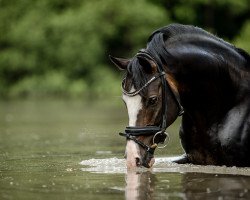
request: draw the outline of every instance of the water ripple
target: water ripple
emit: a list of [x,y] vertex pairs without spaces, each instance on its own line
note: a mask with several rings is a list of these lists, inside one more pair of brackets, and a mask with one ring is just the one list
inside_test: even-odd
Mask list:
[[[242,175],[246,176],[250,176],[250,168],[227,167],[225,166],[215,166],[209,165],[205,166],[189,164],[177,164],[172,162],[173,160],[177,158],[178,157],[164,157],[160,158],[156,158],[156,160],[155,164],[152,169],[140,168],[135,169],[135,171],[151,171],[154,173],[164,172],[187,173],[193,172],[200,173],[221,174]],[[114,157],[113,158],[99,159],[94,159],[84,160],[79,163],[84,166],[81,170],[84,171],[92,172],[97,173],[127,173],[127,169],[125,164],[125,160]]]

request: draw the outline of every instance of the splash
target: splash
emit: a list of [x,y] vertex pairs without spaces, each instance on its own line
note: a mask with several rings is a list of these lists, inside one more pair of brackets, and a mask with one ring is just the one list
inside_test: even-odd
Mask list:
[[[250,176],[250,168],[227,167],[225,166],[215,166],[209,165],[205,166],[189,164],[178,164],[171,162],[179,157],[163,157],[161,158],[156,158],[156,162],[152,169],[143,168],[138,168],[135,170],[139,172],[150,171],[156,173],[170,172],[173,173],[199,173],[220,174],[224,174],[239,175]],[[125,161],[126,160],[114,157],[113,158],[99,159],[94,159],[84,160],[80,162],[80,165],[83,165],[82,171],[86,171],[96,173],[109,173],[113,174],[116,173],[120,173],[124,174],[128,172],[126,166]]]
[[85,171],[100,173],[125,173],[126,171],[125,160],[114,157],[115,158],[99,159],[94,159],[84,160],[80,162],[80,164],[86,166],[80,170]]

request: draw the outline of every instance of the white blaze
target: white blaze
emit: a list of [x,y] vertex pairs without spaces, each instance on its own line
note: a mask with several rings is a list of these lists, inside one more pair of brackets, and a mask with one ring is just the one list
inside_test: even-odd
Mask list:
[[[136,126],[137,117],[139,113],[139,112],[142,108],[142,99],[140,95],[136,95],[132,97],[130,97],[124,94],[123,96],[123,100],[125,101],[127,107],[129,120],[129,126]],[[126,149],[127,163],[127,167],[136,167],[136,158],[140,158],[139,147],[133,140],[128,140],[127,142]],[[132,92],[134,91],[134,87],[133,86],[130,92]]]
[[[127,107],[129,120],[129,126],[136,126],[137,117],[139,113],[139,112],[142,108],[142,99],[140,95],[137,95],[130,97],[124,94],[123,96],[123,100],[125,101]],[[134,91],[134,87],[133,86],[130,92],[132,92]]]

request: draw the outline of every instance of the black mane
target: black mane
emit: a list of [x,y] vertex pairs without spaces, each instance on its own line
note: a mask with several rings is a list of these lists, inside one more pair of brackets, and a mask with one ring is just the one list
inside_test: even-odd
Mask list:
[[[229,43],[207,32],[200,28],[191,25],[171,24],[171,25],[158,29],[149,37],[146,50],[148,51],[159,65],[165,65],[171,68],[186,66],[203,66],[200,70],[209,72],[210,69],[214,76],[222,70],[231,71],[234,75],[238,73],[240,78],[244,72],[250,72],[250,56],[244,50],[237,48]],[[128,67],[128,75],[132,76],[132,80],[136,90],[139,89],[148,79],[144,72],[143,67],[136,56],[135,56]]]
[[172,24],[162,28],[155,31],[149,38],[147,46],[148,51],[149,51],[157,57],[158,55],[162,59],[168,64],[168,59],[173,61],[171,62],[181,61],[184,65],[187,60],[185,59],[197,61],[200,55],[203,59],[202,60],[203,62],[206,58],[213,63],[216,62],[218,66],[226,65],[230,65],[232,67],[240,68],[243,70],[249,70],[250,55],[241,49],[237,48],[231,44],[211,34],[200,28],[190,25]]

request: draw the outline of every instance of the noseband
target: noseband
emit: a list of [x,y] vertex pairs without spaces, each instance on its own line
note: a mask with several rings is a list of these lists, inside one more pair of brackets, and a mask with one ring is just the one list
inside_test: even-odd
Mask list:
[[[175,100],[179,108],[179,116],[183,114],[184,112],[183,108],[180,103],[180,99],[178,95],[174,93],[166,80],[166,73],[164,72],[162,64],[158,64],[151,54],[144,49],[136,53],[136,57],[146,58],[152,61],[156,64],[158,73],[154,76],[140,88],[138,90],[131,92],[127,92],[124,87],[124,81],[122,84],[123,95],[124,94],[130,97],[136,96],[144,89],[154,81],[160,78],[162,86],[162,120],[160,126],[147,126],[143,127],[131,126],[126,127],[125,133],[119,133],[119,135],[123,136],[130,140],[132,140],[143,148],[145,149],[145,154],[142,160],[142,166],[149,167],[146,161],[150,161],[153,156],[155,150],[159,143],[164,144],[166,140],[169,140],[169,136],[166,132],[167,126],[167,103],[166,105],[167,94],[166,92],[168,88]],[[153,136],[153,144],[150,146],[145,144],[136,138],[139,136]]]

